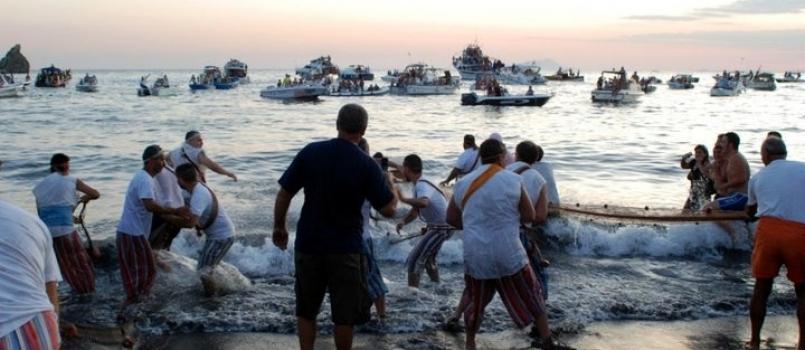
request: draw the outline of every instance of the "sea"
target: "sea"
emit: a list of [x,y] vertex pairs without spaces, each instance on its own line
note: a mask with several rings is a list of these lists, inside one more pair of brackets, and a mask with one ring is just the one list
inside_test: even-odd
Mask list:
[[[224,260],[246,277],[246,283],[234,284],[228,294],[213,298],[203,297],[195,274],[159,279],[153,296],[137,310],[133,325],[139,334],[150,335],[219,332],[261,332],[292,335],[295,331],[292,249],[283,252],[271,244],[274,202],[279,179],[296,154],[307,143],[336,137],[335,120],[339,108],[346,103],[360,103],[369,113],[368,139],[371,149],[396,160],[414,152],[424,160],[424,176],[438,182],[446,178],[462,149],[462,135],[472,134],[480,141],[497,131],[511,150],[521,141],[532,140],[545,150],[544,162],[552,163],[562,203],[572,204],[662,208],[681,208],[690,187],[679,158],[700,143],[711,149],[719,133],[734,131],[741,137],[740,151],[749,159],[752,174],[761,169],[759,148],[769,130],[781,131],[792,160],[805,159],[805,84],[779,84],[777,91],[749,91],[738,97],[709,97],[713,72],[694,72],[701,80],[693,90],[670,90],[665,84],[633,105],[594,104],[589,97],[597,74],[590,71],[585,83],[551,82],[533,88],[555,95],[544,107],[460,106],[460,94],[441,96],[322,97],[313,102],[287,102],[263,99],[258,93],[290,70],[250,70],[251,82],[232,90],[189,91],[186,84],[195,70],[141,71],[90,71],[98,76],[100,92],[78,93],[73,86],[86,71],[73,71],[75,77],[66,89],[32,88],[25,97],[0,100],[0,198],[36,213],[32,189],[47,174],[50,155],[60,152],[71,156],[71,173],[101,192],[101,198],[88,204],[86,215],[87,229],[110,261],[97,267],[97,293],[90,298],[73,296],[65,282],[61,286],[64,319],[86,325],[112,325],[123,294],[114,257],[114,236],[128,182],[142,165],[140,157],[145,146],[157,143],[167,150],[179,147],[187,130],[201,130],[208,156],[237,175],[237,181],[209,172],[208,181],[235,224],[238,239]],[[543,252],[551,262],[547,305],[552,328],[560,334],[585,334],[596,323],[618,321],[678,322],[745,316],[753,284],[749,267],[753,225],[735,222],[739,238],[734,242],[713,223],[622,222],[564,215],[548,220]],[[420,289],[407,288],[404,261],[418,239],[400,242],[394,226],[409,208],[401,205],[395,218],[372,221],[372,234],[382,273],[389,288],[387,320],[359,328],[359,333],[418,334],[439,330],[456,305],[464,287],[461,232],[445,243],[437,258],[442,280],[437,284],[423,277]],[[180,92],[170,97],[138,97],[136,91],[141,76],[166,74]],[[796,299],[791,283],[779,278],[769,303],[770,314],[789,315],[795,312]],[[497,298],[489,306],[481,330],[485,333],[504,332],[515,327]],[[188,230],[176,239],[171,252],[194,260],[204,241]],[[292,240],[304,197],[301,193],[293,200],[288,220]],[[322,333],[331,333],[329,304],[325,302],[319,319]],[[401,235],[419,232],[421,221],[409,224]],[[646,72],[665,80],[676,72]],[[508,86],[512,93],[524,92],[528,86]],[[464,81],[461,92],[469,92],[470,84]]]

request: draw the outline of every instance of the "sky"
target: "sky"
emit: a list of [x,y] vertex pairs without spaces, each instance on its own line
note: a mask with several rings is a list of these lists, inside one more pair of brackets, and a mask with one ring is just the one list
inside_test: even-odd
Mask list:
[[706,70],[766,68],[770,70],[805,69],[805,0],[629,0],[493,1],[411,0],[407,1],[229,0],[25,0],[5,5],[6,15],[0,26],[0,52],[18,43],[35,69],[52,63],[67,69],[196,69],[208,64],[222,65],[230,58],[238,58],[255,68],[294,68],[320,55],[330,55],[338,65],[366,64],[377,69],[398,68],[417,60],[445,68],[468,43],[477,42],[486,53],[507,63],[550,59],[567,66],[590,70],[624,66],[631,70]]

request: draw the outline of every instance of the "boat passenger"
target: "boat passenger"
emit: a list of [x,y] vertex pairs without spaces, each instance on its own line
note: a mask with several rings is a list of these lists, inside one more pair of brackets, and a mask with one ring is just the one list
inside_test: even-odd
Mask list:
[[203,149],[204,142],[201,133],[195,130],[191,130],[185,134],[185,141],[177,148],[170,152],[170,156],[169,161],[172,166],[177,167],[183,164],[188,163],[192,164],[199,174],[199,178],[201,182],[206,183],[205,170],[207,168],[217,173],[231,178],[237,182],[237,177],[233,172],[229,171],[208,157]]
[[422,271],[425,270],[432,281],[439,283],[439,276],[436,257],[443,243],[452,237],[453,229],[445,223],[447,201],[444,192],[432,182],[422,176],[423,167],[421,158],[414,153],[405,157],[402,166],[402,173],[406,181],[414,183],[413,197],[407,199],[397,188],[399,201],[411,205],[411,209],[406,217],[395,226],[398,233],[406,225],[419,217],[425,222],[426,226],[422,230],[425,234],[410,253],[406,261],[408,276],[408,286],[418,288]]
[[531,85],[529,85],[528,89],[525,95],[528,96],[533,96],[534,94],[534,93],[533,89]]
[[[775,279],[779,272],[781,266],[785,265],[788,279],[794,284],[799,307],[805,304],[805,268],[803,256],[805,249],[805,213],[802,209],[805,205],[805,163],[786,160],[787,152],[784,140],[772,137],[765,140],[761,148],[761,159],[765,166],[749,181],[747,213],[752,216],[757,215],[760,219],[756,228],[754,246],[752,257],[752,276],[756,279],[750,305],[751,335],[749,349],[760,349],[761,330],[766,313],[767,304]],[[805,344],[805,333],[800,325],[799,331],[799,344]],[[798,319],[801,325],[805,322],[805,315],[798,311]]]
[[596,85],[597,90],[601,90],[603,87],[604,83],[604,79],[603,75],[598,78]]
[[[82,245],[81,240],[75,227],[72,214],[77,205],[91,201],[100,197],[100,193],[75,176],[70,175],[70,159],[66,154],[58,153],[52,156],[50,162],[50,174],[37,184],[33,191],[36,201],[38,216],[46,224],[51,236],[57,259],[62,275],[76,294],[88,294],[95,292],[95,276],[91,258]],[[82,196],[78,197],[77,192],[82,192]]]

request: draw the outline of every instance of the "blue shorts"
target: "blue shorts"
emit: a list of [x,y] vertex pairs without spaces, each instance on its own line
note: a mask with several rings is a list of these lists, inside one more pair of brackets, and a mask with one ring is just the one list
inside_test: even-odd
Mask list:
[[745,210],[748,200],[748,196],[744,193],[737,192],[731,194],[727,196],[716,199],[719,209],[723,210],[732,211],[741,211]]

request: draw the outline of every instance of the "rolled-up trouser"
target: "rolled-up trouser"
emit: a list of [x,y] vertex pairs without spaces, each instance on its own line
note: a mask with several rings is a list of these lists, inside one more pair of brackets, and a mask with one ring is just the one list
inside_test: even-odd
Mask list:
[[134,236],[119,232],[118,231],[116,240],[118,252],[118,257],[123,285],[127,295],[127,302],[136,302],[140,296],[148,295],[154,283],[156,275],[156,268],[153,254],[148,241],[144,236]]
[[213,268],[218,265],[234,243],[234,236],[222,239],[207,239],[200,253],[198,261],[197,269],[201,270],[206,267]]
[[512,275],[494,279],[475,279],[469,275],[465,275],[465,292],[463,297],[468,302],[464,311],[465,326],[468,332],[475,332],[479,330],[485,307],[490,303],[496,292],[500,295],[502,301],[510,316],[517,327],[522,328],[532,323],[540,316],[545,313],[544,301],[541,296],[540,286],[529,263],[523,268]]
[[421,274],[422,270],[426,268],[433,270],[437,270],[436,258],[444,242],[448,240],[452,235],[453,229],[449,226],[428,226],[423,237],[409,254],[406,261],[407,272],[410,274],[414,273]]

